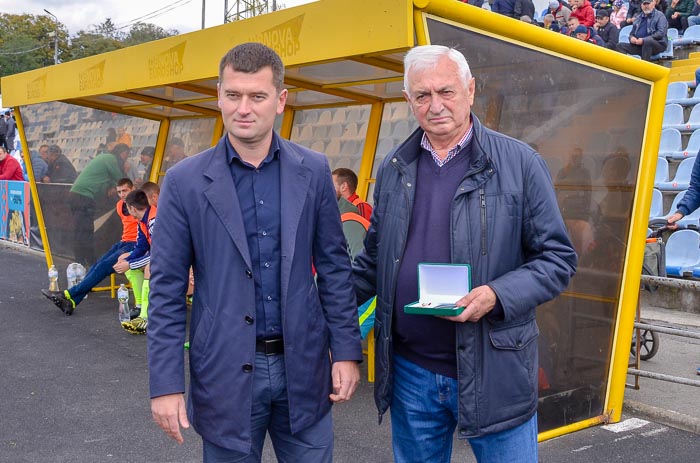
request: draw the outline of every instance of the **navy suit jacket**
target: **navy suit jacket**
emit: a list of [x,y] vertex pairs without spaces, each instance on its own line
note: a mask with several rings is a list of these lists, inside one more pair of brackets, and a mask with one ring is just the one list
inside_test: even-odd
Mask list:
[[[195,291],[189,330],[190,385],[187,405],[189,418],[196,431],[209,441],[219,446],[243,452],[249,452],[252,379],[255,354],[255,294],[251,260],[238,198],[225,151],[226,139],[222,138],[215,147],[182,161],[168,170],[159,199],[157,234],[152,246],[148,339],[148,351],[151,397],[185,392],[183,344],[186,338],[187,309],[185,299],[190,264],[194,267]],[[330,410],[331,368],[329,353],[334,361],[351,360],[358,361],[362,358],[356,304],[349,261],[329,165],[325,156],[280,138],[281,244],[281,306],[291,430],[297,432],[315,423]],[[316,282],[312,273],[312,259],[317,272]]]

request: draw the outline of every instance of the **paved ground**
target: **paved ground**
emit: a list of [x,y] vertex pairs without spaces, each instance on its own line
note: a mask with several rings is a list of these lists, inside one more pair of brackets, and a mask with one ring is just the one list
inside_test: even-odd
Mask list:
[[[40,289],[46,286],[46,271],[43,257],[4,247],[0,242],[0,318],[0,347],[0,390],[4,393],[0,403],[0,463],[192,462],[201,461],[201,445],[198,436],[191,430],[185,433],[186,443],[180,446],[166,439],[151,420],[147,392],[147,372],[144,337],[127,335],[117,323],[117,305],[106,293],[92,294],[71,317],[66,317],[40,295]],[[700,461],[700,438],[695,434],[677,430],[658,421],[650,421],[636,413],[625,414],[623,424],[610,428],[598,427],[577,432],[540,444],[540,461],[567,463],[651,461],[682,463]],[[335,461],[340,463],[391,462],[389,421],[378,427],[370,384],[363,382],[355,399],[334,409],[336,437]],[[473,462],[473,457],[465,444],[457,443],[453,462]],[[672,344],[664,342],[659,353],[659,363],[665,362],[662,354],[675,352]],[[662,389],[650,403],[660,405],[670,393]],[[697,405],[697,392],[691,389],[683,400]],[[271,451],[266,449],[264,462],[275,462]],[[697,344],[686,353],[686,357],[697,354]],[[59,262],[60,268],[65,269],[65,263]]]

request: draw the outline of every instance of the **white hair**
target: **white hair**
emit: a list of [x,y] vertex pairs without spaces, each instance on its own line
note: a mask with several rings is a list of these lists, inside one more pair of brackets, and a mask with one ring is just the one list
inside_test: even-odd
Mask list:
[[467,87],[472,77],[469,66],[463,54],[455,49],[440,45],[425,45],[423,46],[417,46],[408,51],[404,58],[404,89],[406,93],[410,93],[408,76],[410,72],[416,70],[435,69],[439,61],[442,57],[446,57],[453,61],[458,67],[458,71],[462,79],[464,86]]

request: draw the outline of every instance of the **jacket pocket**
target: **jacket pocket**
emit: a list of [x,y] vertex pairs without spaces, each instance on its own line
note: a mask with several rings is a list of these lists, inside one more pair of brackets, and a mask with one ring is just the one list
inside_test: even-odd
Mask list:
[[504,422],[526,415],[536,406],[537,388],[537,339],[539,331],[535,319],[515,325],[491,327],[488,331],[488,336],[484,346],[485,352],[482,369],[483,381],[480,388],[486,399],[482,404],[483,416],[482,427]]

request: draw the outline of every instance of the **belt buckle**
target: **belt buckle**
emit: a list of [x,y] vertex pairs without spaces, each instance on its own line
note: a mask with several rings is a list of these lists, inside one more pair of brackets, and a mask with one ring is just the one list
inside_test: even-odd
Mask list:
[[265,347],[265,355],[268,356],[279,354],[281,350],[279,344],[282,343],[282,339],[273,339],[269,340],[263,340]]

